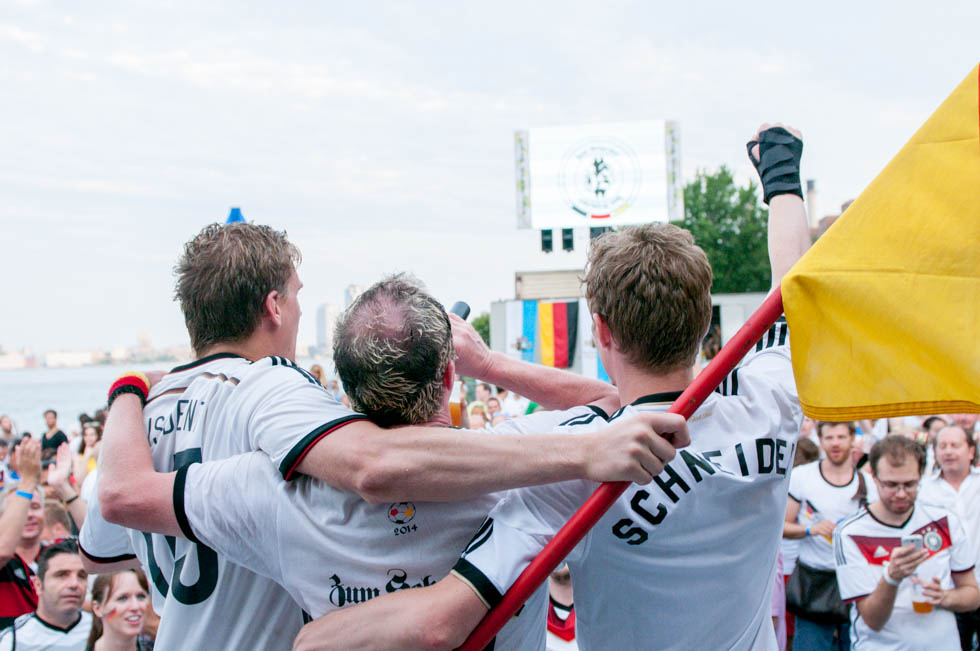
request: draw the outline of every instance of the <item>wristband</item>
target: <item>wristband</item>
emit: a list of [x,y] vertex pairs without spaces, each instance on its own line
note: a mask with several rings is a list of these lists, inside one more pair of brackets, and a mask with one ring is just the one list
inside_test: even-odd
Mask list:
[[124,393],[130,393],[139,397],[142,406],[145,406],[148,397],[149,389],[149,380],[143,373],[137,372],[126,372],[114,381],[109,390],[107,404],[107,409],[110,408],[116,398]]
[[890,585],[894,587],[898,587],[902,581],[900,580],[897,581],[891,578],[886,567],[883,576],[883,580]]
[[805,532],[805,536],[810,536],[810,527],[806,527]]
[[33,499],[33,495],[32,493],[21,490],[17,490],[15,494],[28,500],[28,501],[32,501]]
[[[761,132],[758,140],[748,141],[747,146],[750,160],[755,167],[762,182],[764,201],[767,205],[773,197],[782,194],[794,194],[803,199],[800,177],[800,161],[804,142],[781,127],[774,127]],[[759,145],[759,158],[757,161],[752,155],[752,147]]]

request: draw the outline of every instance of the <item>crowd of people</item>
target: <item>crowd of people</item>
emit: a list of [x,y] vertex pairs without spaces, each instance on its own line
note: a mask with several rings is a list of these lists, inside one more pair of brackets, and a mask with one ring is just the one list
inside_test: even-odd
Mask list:
[[977,414],[953,414],[848,422],[804,422],[794,461],[796,466],[790,482],[780,558],[782,571],[774,591],[773,618],[782,649],[849,649],[852,640],[872,642],[874,648],[940,648],[958,639],[961,650],[977,649],[978,622],[975,571],[980,552],[980,471],[977,467]]
[[[406,649],[458,647],[601,481],[630,484],[559,569],[505,623],[492,644],[503,649],[874,649],[973,649],[980,597],[974,574],[978,554],[975,415],[818,424],[803,418],[793,375],[788,325],[780,319],[687,421],[667,409],[694,380],[712,315],[710,264],[689,233],[671,224],[649,224],[607,233],[593,241],[584,278],[594,343],[612,384],[529,363],[490,350],[469,323],[446,311],[411,275],[389,275],[359,296],[337,321],[333,357],[337,378],[295,364],[300,254],[283,233],[262,225],[210,225],[186,244],[176,268],[177,292],[196,359],[169,372],[124,374],[108,388],[106,409],[83,421],[77,436],[61,433],[52,410],[44,434],[8,442],[0,520],[0,651],[7,649]],[[769,248],[773,288],[810,245],[798,174],[802,139],[789,127],[763,125],[748,146],[769,206]]]
[[45,412],[46,431],[36,437],[25,431],[18,436],[8,416],[0,417],[0,565],[0,649],[94,649],[101,651],[113,649],[150,649],[158,618],[149,607],[146,576],[138,569],[90,576],[84,568],[76,541],[97,483],[97,462],[106,411],[80,415],[79,428],[66,435],[59,427],[57,411],[50,409]]

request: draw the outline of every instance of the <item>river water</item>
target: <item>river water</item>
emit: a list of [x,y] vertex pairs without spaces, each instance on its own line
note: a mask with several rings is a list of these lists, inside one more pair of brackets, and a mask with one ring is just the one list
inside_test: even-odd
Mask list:
[[[99,408],[104,407],[109,386],[123,372],[134,370],[169,369],[170,364],[155,363],[94,366],[78,368],[36,368],[9,370],[0,370],[0,414],[8,414],[15,423],[17,432],[29,431],[36,435],[45,431],[43,412],[48,409],[55,409],[58,413],[59,427],[67,433],[79,427],[79,415],[85,413],[91,415]],[[313,360],[298,360],[301,366],[308,368],[313,364]]]

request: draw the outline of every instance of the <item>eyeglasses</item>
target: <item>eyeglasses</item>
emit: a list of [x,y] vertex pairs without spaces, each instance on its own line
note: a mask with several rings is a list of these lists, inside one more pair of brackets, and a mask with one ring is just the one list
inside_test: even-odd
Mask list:
[[907,494],[916,492],[919,486],[919,481],[901,482],[879,481],[881,488],[889,492],[896,492],[903,488]]

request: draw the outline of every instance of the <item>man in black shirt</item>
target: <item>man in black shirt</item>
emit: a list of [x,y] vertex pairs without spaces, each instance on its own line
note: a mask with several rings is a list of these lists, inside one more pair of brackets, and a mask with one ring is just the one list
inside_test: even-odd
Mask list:
[[41,436],[42,456],[46,450],[52,450],[56,452],[59,447],[62,443],[68,443],[69,441],[65,433],[58,428],[57,423],[57,415],[56,411],[52,409],[48,409],[44,413],[47,431]]

